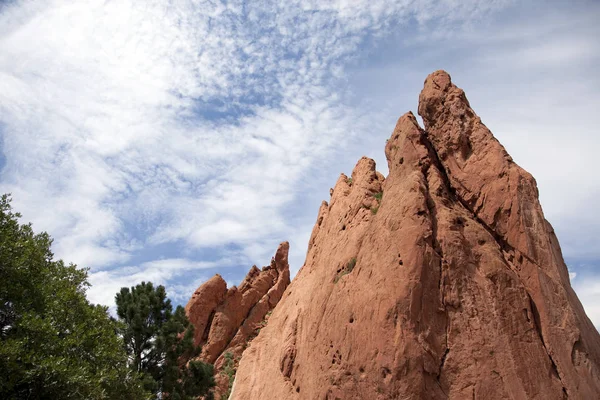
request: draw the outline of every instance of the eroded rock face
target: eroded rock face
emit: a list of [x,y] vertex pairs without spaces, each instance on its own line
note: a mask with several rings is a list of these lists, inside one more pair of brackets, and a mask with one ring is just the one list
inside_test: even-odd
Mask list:
[[195,344],[202,346],[201,360],[215,365],[215,377],[217,384],[215,398],[218,399],[228,391],[229,378],[223,369],[235,370],[242,353],[250,342],[266,324],[271,310],[276,306],[290,282],[290,277],[288,259],[289,243],[285,242],[280,244],[269,266],[264,267],[260,271],[255,265],[251,268],[244,280],[238,287],[227,288],[225,281],[218,274],[200,286],[195,292],[185,308],[188,317],[195,328]]
[[419,112],[426,126],[424,131],[410,112],[400,118],[385,148],[389,171],[387,179],[375,171],[375,161],[365,158],[359,161],[350,177],[340,176],[329,203],[323,202],[310,239],[306,262],[275,309],[268,324],[246,350],[238,368],[232,399],[249,399],[596,399],[600,390],[600,338],[571,287],[556,236],[541,212],[535,180],[514,162],[472,110],[462,90],[453,85],[449,75],[441,70],[430,75],[420,96]]

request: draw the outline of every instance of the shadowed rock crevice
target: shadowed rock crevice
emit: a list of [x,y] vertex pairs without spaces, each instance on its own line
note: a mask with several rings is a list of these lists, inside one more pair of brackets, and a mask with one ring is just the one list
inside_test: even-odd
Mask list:
[[210,313],[209,317],[204,330],[203,334],[202,334],[200,342],[205,342],[207,341],[215,314],[216,310],[214,308]]
[[567,395],[567,390],[563,383],[557,366],[550,352],[545,343],[539,313],[534,301],[528,293],[528,296],[533,316],[534,325],[539,338],[547,354],[552,367],[553,374],[560,380],[562,387],[563,392]]
[[[305,399],[454,399],[532,399],[595,398],[599,392],[600,336],[588,319],[568,281],[568,273],[551,226],[543,217],[534,178],[517,165],[472,110],[464,92],[455,86],[447,73],[439,70],[428,77],[419,98],[419,110],[426,128],[420,128],[412,112],[401,116],[384,148],[390,174],[385,178],[376,171],[374,161],[363,157],[356,165],[350,179],[342,173],[331,193],[331,201],[322,203],[310,239],[305,263],[277,306],[266,326],[242,355],[232,396],[232,400]],[[353,257],[356,261],[355,270],[336,279]]]
[[440,388],[446,396],[448,396],[447,392],[442,386],[440,379],[445,362],[450,350],[451,349],[447,348],[446,349],[442,357],[439,368],[439,372],[437,377],[437,381],[440,387]]
[[[523,257],[533,262],[527,255],[519,253],[518,251],[506,241],[504,237],[499,234],[477,215],[477,213],[467,201],[458,194],[457,190],[453,187],[446,168],[442,162],[435,148],[425,132],[422,141],[423,145],[428,149],[431,160],[442,176],[444,184],[449,196],[452,200],[461,204],[465,211],[469,213],[471,217],[477,221],[494,239],[498,246],[502,249],[504,253],[513,255],[518,253]],[[509,269],[511,260],[506,259],[506,264]],[[502,209],[498,209],[498,213],[502,211]],[[484,203],[482,202],[480,207],[482,207]]]
[[444,271],[445,262],[443,249],[438,238],[438,220],[436,204],[432,196],[429,183],[431,170],[433,168],[437,168],[443,179],[443,185],[438,188],[438,196],[443,194],[447,196],[453,193],[449,181],[445,175],[443,169],[440,169],[441,164],[438,164],[439,160],[437,154],[427,139],[425,132],[421,132],[419,143],[427,149],[428,157],[425,161],[420,161],[424,178],[425,187],[426,203],[431,224],[432,234],[432,246],[439,257],[439,282],[438,284],[440,301],[443,308],[446,323],[444,343],[445,349],[440,359],[439,367],[436,376],[436,381],[443,393],[447,396],[447,392],[444,388],[441,381],[441,377],[446,359],[450,350],[448,343],[448,332],[450,319],[448,313],[447,306],[445,302]]

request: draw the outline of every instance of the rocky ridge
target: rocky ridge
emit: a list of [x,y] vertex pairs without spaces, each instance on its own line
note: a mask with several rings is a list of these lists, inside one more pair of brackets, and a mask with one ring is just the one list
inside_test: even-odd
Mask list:
[[199,359],[215,365],[215,379],[217,384],[215,390],[215,398],[226,397],[239,360],[243,352],[252,340],[265,325],[270,313],[277,304],[290,282],[290,276],[288,260],[289,243],[285,242],[280,244],[269,266],[265,266],[261,270],[253,266],[239,287],[234,286],[228,289],[225,280],[218,274],[200,286],[194,293],[185,308],[188,318],[194,326],[195,344],[203,347]]
[[519,167],[473,111],[463,91],[454,85],[446,71],[437,71],[427,77],[419,99],[419,111],[426,129],[420,128],[412,112],[402,115],[384,149],[390,174],[385,177],[376,171],[374,160],[361,158],[350,176],[340,175],[328,203],[323,201],[309,242],[307,260],[271,315],[269,322],[243,354],[233,388],[231,399],[562,399],[595,399],[600,391],[600,336],[590,321],[570,285],[568,274],[554,230],[544,218],[534,177]]

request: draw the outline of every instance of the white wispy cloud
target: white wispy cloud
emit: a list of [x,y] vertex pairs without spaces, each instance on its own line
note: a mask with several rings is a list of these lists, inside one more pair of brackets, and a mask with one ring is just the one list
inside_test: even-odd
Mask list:
[[177,258],[175,259],[159,259],[133,266],[126,266],[111,270],[102,270],[90,273],[90,280],[94,283],[87,291],[88,296],[101,304],[112,305],[116,294],[121,288],[134,286],[143,281],[152,282],[157,285],[165,285],[170,279],[181,274],[195,271],[195,276],[182,284],[168,285],[168,293],[174,301],[185,303],[187,299],[199,284],[208,278],[201,270],[219,267],[226,267],[232,265],[233,259],[221,259],[217,261],[207,262]]

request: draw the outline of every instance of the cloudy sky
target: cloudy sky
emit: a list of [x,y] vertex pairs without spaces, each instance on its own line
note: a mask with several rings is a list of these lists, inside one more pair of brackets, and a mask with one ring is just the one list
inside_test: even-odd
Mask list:
[[537,178],[544,211],[557,230],[576,290],[595,324],[600,326],[600,180],[594,167],[600,142],[597,117],[600,109],[600,26],[600,4],[596,1],[425,0],[245,1],[148,0],[32,1],[0,1],[0,193],[12,192],[13,205],[36,230],[47,230],[54,238],[55,256],[91,269],[89,299],[109,306],[119,288],[147,280],[165,285],[175,303],[184,303],[199,284],[218,271],[232,284],[238,284],[252,264],[267,265],[279,242],[289,239],[293,274],[301,267],[320,202],[326,198],[340,171],[349,173],[360,155],[374,157],[385,174],[384,145],[401,113],[416,110],[418,95],[427,73],[444,68],[466,92],[474,108],[517,161]]

